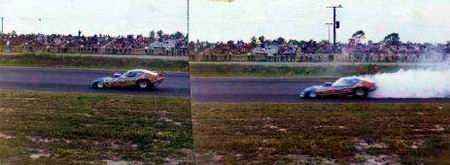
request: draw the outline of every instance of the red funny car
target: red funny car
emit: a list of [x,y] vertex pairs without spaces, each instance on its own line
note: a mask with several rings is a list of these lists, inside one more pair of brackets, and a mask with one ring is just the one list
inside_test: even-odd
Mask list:
[[322,85],[319,85],[306,88],[300,92],[299,96],[302,98],[312,98],[327,97],[348,96],[360,98],[367,98],[370,92],[376,90],[376,86],[374,82],[360,78],[356,77],[346,77],[338,79],[335,83],[328,82]]

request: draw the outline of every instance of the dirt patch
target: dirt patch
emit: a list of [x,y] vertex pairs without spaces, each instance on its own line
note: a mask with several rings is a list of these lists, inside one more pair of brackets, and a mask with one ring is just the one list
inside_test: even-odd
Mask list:
[[43,158],[49,158],[51,156],[50,152],[46,149],[35,149],[29,148],[31,149],[28,149],[30,153],[31,153],[30,158],[34,160],[36,159]]
[[105,161],[107,165],[144,165],[144,162],[136,161],[117,161],[111,160],[107,160]]
[[13,139],[16,137],[14,136],[5,134],[0,132],[0,139],[7,140]]
[[354,163],[350,163],[353,165],[400,165],[399,159],[397,155],[379,155],[373,156],[375,155],[361,154],[357,154],[355,157],[356,162]]

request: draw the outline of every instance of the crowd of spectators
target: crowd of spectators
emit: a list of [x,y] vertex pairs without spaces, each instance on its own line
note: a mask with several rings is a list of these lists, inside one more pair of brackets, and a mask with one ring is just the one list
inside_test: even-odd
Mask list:
[[340,61],[363,62],[399,62],[434,61],[442,61],[449,60],[450,48],[450,42],[438,44],[422,43],[400,42],[397,32],[387,36],[383,41],[377,42],[361,42],[364,37],[364,32],[360,31],[356,33],[350,38],[348,43],[339,43],[335,46],[327,41],[309,41],[287,40],[281,37],[273,40],[266,39],[264,36],[254,37],[248,42],[240,40],[236,41],[218,42],[212,43],[204,41],[186,43],[186,38],[183,34],[179,32],[171,34],[167,34],[162,31],[152,32],[147,36],[141,35],[111,36],[102,34],[87,36],[83,35],[81,31],[76,35],[72,35],[52,34],[48,35],[42,34],[17,34],[14,32],[0,35],[0,48],[7,51],[16,52],[41,52],[66,53],[120,54],[175,55],[188,55],[188,50],[192,50],[193,54],[204,56],[224,56],[223,60],[233,60],[233,57],[240,56],[247,56],[249,61],[257,61],[257,57],[263,57],[258,59],[262,61],[309,62],[320,62],[342,60]]
[[171,34],[166,34],[161,31],[156,32],[152,31],[148,36],[140,35],[113,36],[100,34],[96,35],[86,36],[79,32],[78,35],[72,35],[52,34],[48,35],[44,34],[16,34],[16,32],[5,34],[0,34],[0,45],[4,50],[14,52],[41,52],[64,53],[84,53],[107,54],[126,54],[169,55],[187,55],[187,46],[185,36],[179,32]]
[[318,42],[313,40],[307,41],[287,40],[280,38],[273,40],[267,40],[262,36],[258,38],[254,37],[249,42],[239,41],[218,42],[214,43],[196,41],[194,50],[198,54],[208,56],[226,56],[225,60],[231,60],[237,56],[248,56],[250,61],[255,60],[254,56],[263,56],[262,61],[307,62],[317,62],[334,61],[338,59],[342,61],[355,62],[406,62],[429,61],[442,61],[449,60],[450,48],[450,42],[439,44],[403,42],[397,41],[395,37],[392,42],[392,38],[388,37],[384,40],[376,43],[371,41],[363,43],[354,38],[349,39],[349,43],[337,43],[335,46],[327,41],[322,41]]

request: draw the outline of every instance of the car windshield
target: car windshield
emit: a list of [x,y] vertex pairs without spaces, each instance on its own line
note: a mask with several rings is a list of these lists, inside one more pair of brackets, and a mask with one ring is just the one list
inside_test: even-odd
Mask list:
[[133,71],[129,71],[131,72],[128,72],[124,74],[126,78],[127,77],[136,77],[142,74],[140,73],[142,72]]
[[352,86],[359,82],[359,80],[358,79],[342,78],[340,79],[339,79],[331,85],[334,87],[341,87]]

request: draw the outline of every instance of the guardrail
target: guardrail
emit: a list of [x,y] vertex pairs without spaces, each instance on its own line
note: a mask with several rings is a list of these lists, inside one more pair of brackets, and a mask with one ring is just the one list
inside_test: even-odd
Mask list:
[[450,54],[442,54],[438,55],[434,54],[433,55],[429,54],[361,54],[343,53],[338,54],[307,54],[285,55],[280,55],[270,56],[259,54],[242,54],[238,55],[226,54],[199,54],[191,55],[190,58],[191,61],[202,61],[233,62],[351,62],[355,63],[366,62],[385,62],[390,63],[403,62],[407,63],[416,62],[441,62],[450,60]]

